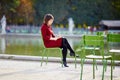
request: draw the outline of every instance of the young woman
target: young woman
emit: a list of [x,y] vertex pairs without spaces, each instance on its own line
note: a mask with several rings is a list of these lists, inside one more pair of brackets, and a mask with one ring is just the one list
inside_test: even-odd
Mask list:
[[75,56],[75,53],[69,44],[66,38],[64,38],[61,36],[55,36],[54,32],[53,34],[52,26],[51,26],[54,20],[54,16],[53,18],[52,14],[46,14],[44,17],[43,23],[41,27],[41,32],[44,44],[46,48],[56,48],[54,47],[58,48],[56,47],[62,48],[63,63],[64,66],[67,67],[68,67],[66,60],[67,52],[67,48],[70,52],[70,56]]

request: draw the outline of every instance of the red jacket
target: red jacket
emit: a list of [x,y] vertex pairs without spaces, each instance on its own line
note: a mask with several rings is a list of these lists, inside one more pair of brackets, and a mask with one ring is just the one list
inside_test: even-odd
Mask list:
[[50,40],[51,37],[55,37],[54,33],[53,32],[51,27],[46,25],[47,24],[42,24],[41,28],[41,32],[44,44],[46,48],[60,47],[61,47],[62,43],[62,38],[60,38],[56,40]]

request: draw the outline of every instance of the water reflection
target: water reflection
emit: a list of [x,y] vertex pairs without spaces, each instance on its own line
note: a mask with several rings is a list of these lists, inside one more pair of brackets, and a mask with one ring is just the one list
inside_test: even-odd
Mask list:
[[[16,54],[20,49],[22,54],[23,52],[23,55],[25,51],[28,52],[30,51],[34,53],[33,50],[35,48],[41,48],[42,46],[42,42],[41,38],[34,38],[26,37],[28,38],[23,37],[25,38],[21,37],[1,37],[0,40],[0,47],[1,45],[0,49],[0,53],[4,53],[11,54],[15,53]],[[67,38],[69,42],[72,47],[73,49],[74,47],[74,43],[78,41],[79,40],[75,39]],[[12,52],[13,51],[15,52]]]
[[1,38],[1,53],[3,53],[4,55],[6,47],[6,43],[5,38]]

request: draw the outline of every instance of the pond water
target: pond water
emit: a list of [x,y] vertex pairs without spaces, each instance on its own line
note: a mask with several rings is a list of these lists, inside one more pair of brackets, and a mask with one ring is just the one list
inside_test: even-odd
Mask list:
[[[43,51],[43,46],[42,41],[40,37],[0,37],[0,54],[9,54],[18,55],[22,55],[37,56],[41,56]],[[80,45],[80,40],[82,39],[78,38],[67,38],[70,44],[74,50],[77,50]],[[58,57],[62,54],[60,54],[56,51],[51,51],[49,55],[50,56]],[[120,55],[114,55],[114,56],[116,60],[120,60]],[[117,49],[118,47],[119,49],[120,45],[117,45]],[[80,52],[77,53],[81,54]],[[69,55],[68,56],[69,58]]]
[[[41,55],[43,50],[43,46],[42,41],[40,37],[0,37],[0,54],[8,54],[23,55],[27,55],[36,56],[40,56]],[[77,47],[77,45],[80,41],[79,40],[81,39],[76,38],[78,39],[72,39],[68,38],[68,39],[70,43],[73,48]],[[53,50],[52,53],[49,55],[54,56],[59,56],[59,54],[55,53],[55,55]]]

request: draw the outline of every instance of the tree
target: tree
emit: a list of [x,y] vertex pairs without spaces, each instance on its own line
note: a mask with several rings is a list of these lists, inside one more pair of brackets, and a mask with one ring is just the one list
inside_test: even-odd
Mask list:
[[43,20],[44,15],[48,13],[52,13],[55,18],[54,24],[67,24],[68,22],[68,18],[71,17],[72,17],[76,25],[77,24],[84,24],[84,23],[88,25],[95,25],[99,23],[99,21],[104,19],[111,20],[120,19],[120,1],[118,0],[0,0],[0,18],[5,14],[7,18],[7,23],[12,24],[37,24],[41,24]]
[[120,20],[120,0],[111,0],[112,4],[113,11],[112,11],[114,15],[114,19]]
[[54,23],[55,21],[55,23],[59,23],[63,21],[64,19],[68,14],[67,10],[66,9],[66,0],[36,0],[35,3],[34,7],[35,9],[36,17],[35,18],[39,21],[36,23],[42,23],[43,18],[45,14],[50,13],[54,15],[55,19]]
[[17,8],[17,13],[19,17],[19,22],[21,23],[28,24],[26,25],[33,23],[33,17],[34,19],[33,14],[34,16],[33,4],[31,0],[20,0],[20,4]]
[[12,18],[11,18],[14,12],[15,13],[16,13],[16,9],[19,5],[20,4],[19,0],[0,0],[0,18],[4,15],[8,16],[7,17],[8,23],[11,22],[12,22]]
[[82,23],[80,24],[87,23],[89,25],[93,25],[98,24],[99,21],[103,19],[113,19],[112,9],[111,5],[111,1],[107,0],[69,0],[69,10],[68,8],[69,12],[69,16],[72,16],[74,19],[76,23]]

